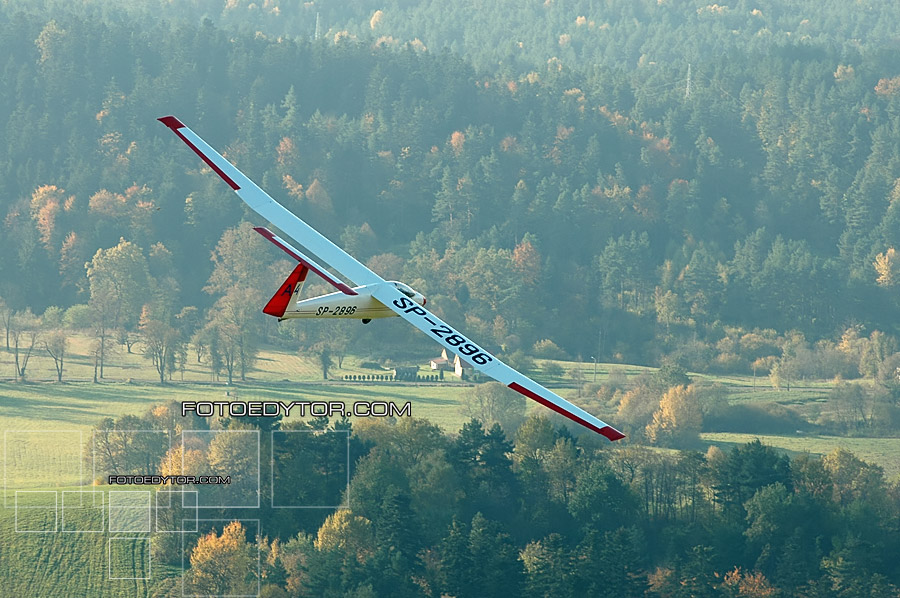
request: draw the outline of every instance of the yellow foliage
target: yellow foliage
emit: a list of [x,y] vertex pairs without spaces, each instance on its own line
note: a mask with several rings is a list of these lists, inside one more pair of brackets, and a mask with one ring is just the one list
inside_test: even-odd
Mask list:
[[248,577],[256,572],[257,564],[250,554],[250,547],[246,539],[244,527],[238,522],[234,521],[225,526],[220,537],[214,530],[200,538],[190,557],[191,568],[186,582],[194,594],[224,595],[231,594],[247,594],[251,589],[256,591],[256,581],[248,582]]
[[506,136],[500,143],[500,147],[501,151],[506,152],[514,151],[518,150],[518,144],[516,136]]
[[742,573],[740,568],[737,568],[725,574],[723,585],[729,589],[732,595],[743,598],[768,598],[777,596],[781,593],[770,584],[766,577],[761,572],[747,573]]
[[676,386],[669,389],[663,396],[650,424],[646,427],[646,433],[649,441],[654,444],[684,441],[696,436],[700,432],[702,425],[702,415],[700,407],[700,394],[695,385],[689,386]]
[[458,155],[460,154],[463,148],[465,141],[465,135],[460,131],[456,131],[452,133],[450,141],[452,147],[455,154]]
[[877,95],[884,96],[894,96],[900,89],[900,76],[890,78],[884,78],[880,79],[874,89]]
[[170,449],[162,459],[159,468],[159,474],[165,476],[178,475],[182,475],[182,457],[184,453],[181,444]]
[[370,27],[373,31],[381,21],[384,15],[383,11],[379,9],[380,10],[376,10],[370,20]]
[[514,268],[524,284],[534,285],[540,277],[542,261],[540,255],[529,240],[525,239],[515,247],[512,258]]
[[712,4],[697,9],[697,14],[701,14],[705,13],[721,15],[728,11],[728,6],[721,6],[717,4]]
[[303,185],[296,182],[291,175],[285,174],[283,177],[283,184],[289,195],[298,200],[303,199],[304,193]]
[[629,424],[634,427],[643,427],[650,419],[658,404],[654,397],[645,386],[640,386],[629,390],[622,396],[618,405],[617,414],[617,421],[621,421]]
[[101,189],[89,198],[89,211],[93,213],[114,218],[124,215],[125,211],[126,199],[124,195],[113,193],[105,189]]
[[329,213],[333,211],[333,204],[330,196],[317,178],[315,178],[306,191],[306,198],[312,206],[314,206],[323,212]]
[[834,73],[834,79],[838,82],[845,82],[854,79],[855,73],[853,67],[849,65],[839,65]]
[[298,156],[298,153],[296,145],[292,138],[285,136],[279,143],[277,150],[277,161],[280,167],[289,168],[294,164]]
[[335,550],[354,555],[359,562],[364,562],[369,556],[374,545],[374,534],[370,521],[363,517],[355,515],[348,509],[341,509],[328,517],[319,529],[314,545],[316,549],[323,552]]
[[43,63],[53,58],[57,53],[57,47],[68,32],[59,26],[55,20],[51,20],[43,29],[35,41],[35,44],[38,48],[41,56],[39,61]]
[[900,260],[897,255],[895,250],[892,246],[886,252],[877,254],[873,263],[874,268],[878,274],[877,283],[882,286],[888,287],[896,285],[900,279]]
[[72,200],[63,200],[64,191],[53,185],[44,185],[34,191],[31,201],[31,213],[40,234],[41,241],[49,251],[53,246],[53,235],[55,228],[56,217],[62,202]]

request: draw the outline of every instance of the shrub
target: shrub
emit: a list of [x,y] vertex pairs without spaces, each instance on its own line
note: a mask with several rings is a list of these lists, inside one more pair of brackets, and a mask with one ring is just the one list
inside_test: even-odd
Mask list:
[[569,356],[557,345],[551,339],[543,339],[538,341],[533,345],[532,352],[537,358],[565,360]]

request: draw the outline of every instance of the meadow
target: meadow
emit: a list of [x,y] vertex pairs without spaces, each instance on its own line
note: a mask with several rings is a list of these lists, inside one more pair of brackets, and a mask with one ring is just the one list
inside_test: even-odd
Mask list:
[[[246,381],[227,385],[223,376],[215,380],[206,365],[198,363],[192,351],[183,371],[176,372],[171,382],[161,386],[151,362],[142,355],[138,344],[130,352],[116,345],[110,352],[101,383],[92,383],[93,365],[89,352],[90,339],[77,335],[70,340],[63,383],[56,383],[52,360],[37,347],[28,365],[28,383],[15,382],[12,353],[0,349],[0,431],[33,431],[48,430],[87,434],[102,418],[144,413],[152,406],[172,401],[272,400],[379,401],[410,402],[412,415],[427,419],[449,432],[458,431],[466,420],[461,407],[474,386],[447,371],[443,380],[413,383],[380,381],[350,382],[344,378],[390,373],[387,367],[378,370],[362,358],[350,354],[330,369],[328,381],[323,379],[317,355],[263,348]],[[766,376],[717,375],[689,373],[696,383],[720,386],[730,405],[784,406],[811,422],[828,412],[827,398],[834,381],[816,380],[793,384],[790,390],[772,388]],[[900,474],[900,440],[885,438],[846,438],[799,434],[759,435],[764,442],[792,452],[826,453],[840,445],[884,467],[889,476]],[[655,369],[646,366],[537,359],[532,377],[577,402],[576,378],[585,383],[604,383],[611,375],[626,382]],[[700,436],[703,443],[726,446],[755,439],[756,434],[735,434],[711,430]],[[417,364],[422,377],[434,375],[427,365],[434,353],[410,360],[408,365]],[[542,370],[551,361],[564,372],[561,376],[546,376]],[[528,411],[541,409],[529,403]]]

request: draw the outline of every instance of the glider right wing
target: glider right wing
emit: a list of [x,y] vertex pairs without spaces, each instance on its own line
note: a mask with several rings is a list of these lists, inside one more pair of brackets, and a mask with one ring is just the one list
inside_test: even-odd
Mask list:
[[430,312],[407,297],[392,285],[386,283],[377,286],[372,294],[376,299],[450,351],[459,355],[480,372],[506,385],[510,388],[579,424],[613,441],[626,437],[621,432],[578,407],[504,363],[471,341]]

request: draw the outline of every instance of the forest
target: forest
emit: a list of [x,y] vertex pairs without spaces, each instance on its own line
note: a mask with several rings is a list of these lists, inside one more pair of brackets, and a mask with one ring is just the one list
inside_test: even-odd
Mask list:
[[[516,68],[502,59],[494,69],[476,68],[489,58],[405,41],[381,39],[376,16],[365,32],[288,37],[260,31],[252,35],[219,27],[207,16],[198,25],[181,20],[131,21],[105,4],[88,2],[80,11],[55,6],[49,14],[4,3],[0,39],[5,55],[0,113],[7,115],[5,144],[0,144],[0,198],[3,220],[0,296],[13,312],[92,304],[89,262],[125,241],[146,264],[127,282],[147,289],[114,319],[114,328],[136,331],[143,303],[156,303],[169,320],[189,305],[203,314],[237,287],[270,288],[287,273],[264,248],[258,259],[275,270],[268,281],[210,278],[219,263],[203,258],[249,215],[154,119],[174,112],[280,200],[385,276],[401,278],[430,297],[437,310],[505,351],[529,351],[545,338],[573,357],[654,364],[668,357],[687,367],[702,370],[729,329],[799,332],[807,343],[839,341],[845,332],[896,334],[898,246],[896,68],[878,27],[889,19],[855,17],[802,32],[782,31],[776,8],[706,10],[621,3],[625,16],[605,9],[590,20],[574,8],[556,55]],[[594,61],[589,36],[645,38],[636,64],[626,56]],[[732,366],[748,372],[752,363],[744,356]],[[723,38],[724,53],[703,52]],[[845,40],[853,24],[867,33]],[[570,9],[546,7],[557,20]]]
[[[886,482],[882,470],[839,448],[819,459],[804,455],[792,459],[757,441],[724,450],[662,452],[638,446],[614,449],[575,437],[540,414],[528,418],[508,437],[498,423],[487,429],[474,419],[452,437],[424,419],[402,417],[397,423],[318,420],[313,423],[255,418],[219,421],[223,435],[199,420],[183,421],[178,404],[161,405],[142,415],[107,420],[94,430],[92,441],[102,471],[139,472],[144,462],[159,462],[161,474],[228,471],[233,479],[226,498],[200,486],[199,505],[239,504],[248,479],[255,479],[256,442],[247,441],[260,432],[261,454],[273,457],[273,476],[260,483],[260,508],[199,509],[229,523],[201,530],[185,545],[176,533],[151,536],[154,564],[173,567],[176,574],[153,580],[149,592],[154,596],[257,594],[262,597],[421,596],[565,598],[579,596],[675,597],[886,597],[898,595],[898,485]],[[213,434],[211,441],[186,440],[167,451],[166,434],[177,435],[183,427],[201,430],[192,436]],[[127,432],[135,429],[160,431],[157,442],[136,444]],[[350,506],[342,509],[283,509],[285,505],[323,505],[329,501]],[[190,508],[179,514],[196,518]],[[252,516],[252,527],[239,519]],[[254,503],[255,492],[242,497]]]
[[[330,422],[350,438],[349,489],[334,490],[353,507],[328,513],[260,511],[261,537],[236,524],[202,537],[189,556],[196,585],[225,549],[238,570],[257,548],[265,564],[257,580],[270,596],[581,596],[898,596],[898,487],[878,468],[841,449],[820,458],[784,455],[760,443],[695,452],[701,430],[756,431],[761,427],[895,438],[900,427],[900,63],[897,59],[900,6],[890,2],[658,1],[594,0],[306,3],[236,1],[0,1],[0,320],[10,371],[0,375],[21,385],[32,379],[28,363],[37,353],[50,356],[63,383],[74,337],[89,339],[94,382],[102,382],[110,354],[141,352],[164,386],[195,361],[218,383],[251,381],[261,347],[316,355],[324,371],[347,354],[388,366],[432,355],[433,345],[401,322],[277,324],[259,311],[293,267],[251,230],[262,222],[156,119],[174,113],[287,207],[385,278],[404,281],[428,297],[428,306],[517,368],[557,381],[564,375],[554,360],[656,366],[657,373],[587,384],[579,370],[565,374],[585,408],[623,426],[631,445],[610,450],[540,417],[473,419],[456,434],[417,418],[386,425]],[[699,382],[686,373],[750,376],[781,391],[811,380],[829,380],[827,416],[807,421],[783,407],[765,413],[723,399],[723,387]],[[173,435],[181,430],[160,407],[135,421],[112,417],[93,430],[157,429]],[[153,558],[172,564],[186,555],[156,539]],[[181,582],[171,576],[152,591],[181,596]],[[278,431],[224,419],[215,426]],[[329,291],[324,283],[310,280],[307,292]],[[167,465],[165,450],[146,461]],[[310,425],[284,421],[284,432]]]

